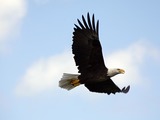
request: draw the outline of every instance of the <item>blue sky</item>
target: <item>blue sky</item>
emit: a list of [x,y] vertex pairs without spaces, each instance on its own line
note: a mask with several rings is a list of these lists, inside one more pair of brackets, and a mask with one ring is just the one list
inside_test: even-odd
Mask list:
[[[114,119],[125,120],[143,120],[141,119],[149,120],[153,119],[158,120],[160,119],[159,110],[160,112],[160,92],[159,72],[160,66],[160,36],[160,15],[159,0],[133,0],[116,0],[112,1],[106,0],[97,1],[89,0],[31,0],[0,0],[0,85],[0,120],[57,120],[98,120]],[[131,85],[131,89],[128,94],[120,94],[112,95],[93,93],[90,92],[82,85],[70,91],[67,91],[58,87],[58,82],[64,72],[71,73],[78,73],[71,53],[72,35],[74,24],[77,23],[77,18],[80,19],[82,14],[86,16],[87,12],[94,13],[96,19],[99,19],[100,23],[100,38],[103,49],[103,53],[107,67],[119,67],[125,69],[126,73],[123,75],[115,76],[113,79],[116,84],[121,88],[130,84]]]

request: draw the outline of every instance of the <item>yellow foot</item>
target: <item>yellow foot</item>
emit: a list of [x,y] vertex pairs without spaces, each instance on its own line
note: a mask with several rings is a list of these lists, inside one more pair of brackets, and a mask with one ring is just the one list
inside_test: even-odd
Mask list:
[[73,80],[72,79],[71,83],[73,86],[77,86],[80,85],[79,80],[77,79]]

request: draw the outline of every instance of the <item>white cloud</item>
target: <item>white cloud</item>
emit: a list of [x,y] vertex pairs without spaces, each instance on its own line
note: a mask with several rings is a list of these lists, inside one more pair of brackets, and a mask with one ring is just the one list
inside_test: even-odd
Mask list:
[[[75,64],[73,60],[73,56],[71,54],[67,53],[63,53],[63,54],[51,57],[45,59],[41,59],[36,62],[28,68],[25,74],[21,80],[16,87],[16,94],[21,96],[32,95],[36,94],[48,89],[53,89],[58,88],[58,82],[64,72],[73,73],[77,73],[77,68],[76,70]],[[127,48],[125,48],[121,50],[116,51],[110,55],[105,57],[107,67],[117,67],[122,68],[126,70],[126,74],[124,75],[118,75],[113,78],[116,83],[121,86],[121,85],[125,86],[129,84],[133,85],[142,83],[142,78],[140,69],[141,67],[140,65],[145,62],[145,58],[151,56],[155,58],[155,57],[159,56],[158,54],[158,50],[157,50],[153,47],[145,42],[141,41],[138,41],[132,45]]]
[[[160,61],[160,50],[156,48],[157,47],[151,45],[151,44],[146,41],[137,41],[137,42],[133,44],[127,48],[120,50],[117,51],[106,57],[107,62],[107,66],[110,67],[118,67],[124,69],[126,73],[123,75],[118,75],[113,78],[114,82],[119,86],[123,87],[129,84],[133,86],[134,85],[144,85],[141,83],[145,83],[142,81],[146,81],[147,77],[146,79],[143,73],[142,63],[143,65],[146,61],[147,57],[151,58],[150,60],[152,61],[157,60],[157,62]],[[146,82],[145,82],[146,84],[148,83]]]
[[148,61],[144,61],[148,58],[146,57],[152,58],[152,60],[160,60],[159,50],[155,47],[151,45],[151,44],[144,40],[139,40],[141,41],[138,41],[127,48],[123,49],[113,53],[110,55],[106,57],[107,62],[107,66],[110,67],[117,67],[122,68],[126,71],[125,75],[121,75],[115,76],[114,81],[116,83],[119,85],[123,86],[129,84],[134,85],[143,83],[143,79],[144,80],[148,79],[143,76],[143,72],[141,66],[144,63]]
[[5,49],[5,45],[9,37],[10,36],[16,33],[19,26],[26,13],[26,0],[0,0],[0,52],[4,50]]
[[141,66],[140,66],[144,61],[145,63],[145,58],[151,56],[155,57],[155,54],[157,50],[153,50],[145,41],[139,41],[135,43],[127,48],[123,49],[113,53],[110,55],[106,57],[107,61],[107,66],[110,67],[118,67],[124,69],[126,73],[124,74],[126,75],[120,75],[116,76],[113,78],[114,82],[118,84],[123,86],[128,84],[132,84],[132,85],[141,83],[143,81],[144,77],[141,75],[142,71],[140,70]]
[[77,73],[76,68],[74,64],[74,62],[72,58],[72,55],[68,53],[62,53],[64,54],[54,56],[47,59],[41,59],[36,62],[28,69],[20,82],[17,86],[16,90],[16,94],[21,95],[29,95],[41,92],[42,91],[47,89],[51,89],[58,86],[58,81],[60,80],[63,73],[64,72]]

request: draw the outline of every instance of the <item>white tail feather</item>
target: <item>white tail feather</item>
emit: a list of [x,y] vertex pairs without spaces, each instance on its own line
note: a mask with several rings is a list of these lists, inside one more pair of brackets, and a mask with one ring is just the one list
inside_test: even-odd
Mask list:
[[63,75],[60,81],[59,82],[59,87],[69,90],[70,90],[76,87],[77,86],[73,86],[71,83],[71,81],[78,79],[79,74],[78,76],[78,74],[73,74],[63,73]]

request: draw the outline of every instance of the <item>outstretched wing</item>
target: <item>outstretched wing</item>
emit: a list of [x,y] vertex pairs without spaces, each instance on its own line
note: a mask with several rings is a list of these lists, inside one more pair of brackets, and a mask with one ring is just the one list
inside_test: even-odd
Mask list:
[[113,93],[114,95],[116,92],[120,92],[127,93],[129,91],[130,87],[129,85],[126,89],[125,87],[122,89],[121,89],[110,79],[105,80],[107,81],[93,83],[89,84],[85,84],[86,87],[92,92],[106,93],[109,94]]
[[78,20],[79,26],[75,24],[75,26],[73,34],[73,40],[72,51],[74,55],[75,62],[77,67],[78,65],[79,73],[83,73],[81,74],[88,72],[88,70],[93,70],[101,68],[101,69],[105,68],[106,69],[103,58],[101,45],[99,40],[98,29],[99,25],[99,21],[98,20],[95,26],[95,22],[94,15],[93,13],[92,20],[93,21],[91,21],[89,13],[87,15],[87,22],[85,19],[83,15],[82,16],[82,21],[84,22],[80,22],[79,18]]

